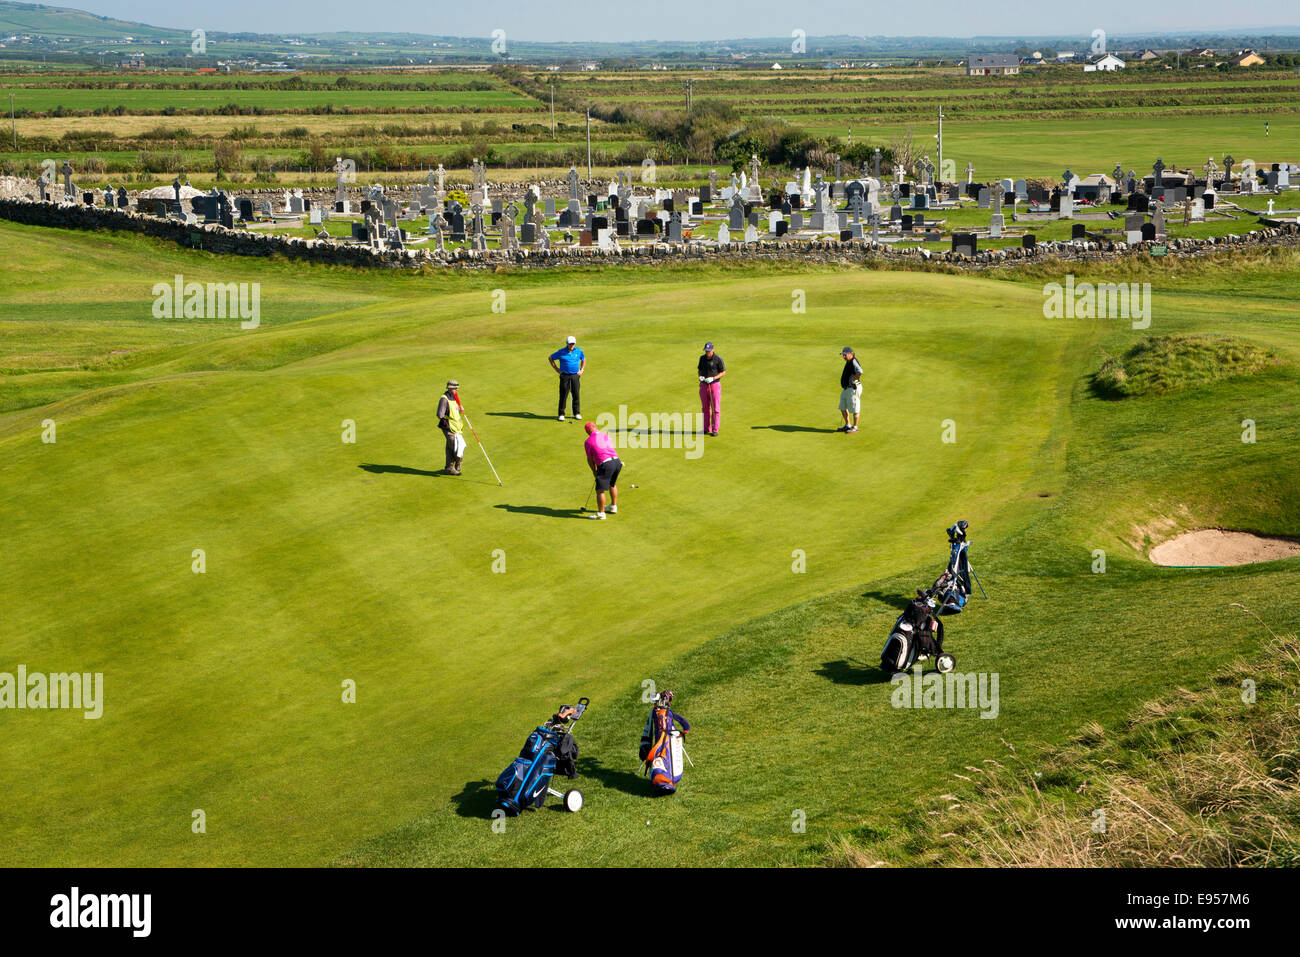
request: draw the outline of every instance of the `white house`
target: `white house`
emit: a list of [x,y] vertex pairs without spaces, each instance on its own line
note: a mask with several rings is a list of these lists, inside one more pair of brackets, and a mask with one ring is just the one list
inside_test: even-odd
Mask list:
[[1117,56],[1111,53],[1107,53],[1090,60],[1084,67],[1085,72],[1103,71],[1110,72],[1126,68],[1125,62]]

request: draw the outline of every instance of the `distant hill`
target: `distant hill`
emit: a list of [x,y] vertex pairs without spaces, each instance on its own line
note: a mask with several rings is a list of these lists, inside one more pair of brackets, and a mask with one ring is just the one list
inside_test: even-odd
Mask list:
[[177,40],[188,37],[188,33],[178,30],[155,27],[146,24],[103,17],[71,8],[12,2],[0,0],[0,38],[13,35],[80,40],[120,40],[129,36],[139,40]]
[[[131,45],[146,53],[152,66],[192,65],[196,56],[211,58],[253,56],[294,59],[300,63],[495,63],[504,60],[537,64],[576,60],[633,61],[658,60],[729,65],[747,58],[778,58],[786,65],[798,60],[815,67],[837,58],[868,58],[900,63],[919,58],[961,58],[973,52],[1012,52],[1020,48],[1083,51],[1090,40],[1082,34],[1055,36],[808,36],[806,51],[796,58],[791,53],[789,36],[664,41],[654,40],[541,42],[512,37],[508,56],[499,56],[490,37],[460,37],[354,31],[319,33],[278,32],[274,33],[207,31],[207,52],[191,55],[189,31],[109,18],[70,8],[0,0],[0,59],[62,58],[68,63]],[[1272,51],[1300,49],[1300,27],[1239,28],[1230,33],[1214,33],[1110,35],[1110,46],[1116,49],[1207,47]]]

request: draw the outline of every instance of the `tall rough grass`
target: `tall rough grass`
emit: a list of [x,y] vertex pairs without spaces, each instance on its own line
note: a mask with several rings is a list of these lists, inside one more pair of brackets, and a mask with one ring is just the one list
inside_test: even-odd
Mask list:
[[1257,661],[1236,663],[1199,690],[1180,688],[1139,708],[1120,728],[1108,730],[1095,723],[1084,727],[1065,747],[1037,754],[1023,753],[1006,741],[1000,755],[983,758],[956,775],[957,788],[929,800],[894,828],[865,831],[866,837],[844,836],[826,848],[825,862],[839,866],[879,866],[889,864],[1016,867],[1170,867],[1300,866],[1300,644],[1295,637],[1272,635]]

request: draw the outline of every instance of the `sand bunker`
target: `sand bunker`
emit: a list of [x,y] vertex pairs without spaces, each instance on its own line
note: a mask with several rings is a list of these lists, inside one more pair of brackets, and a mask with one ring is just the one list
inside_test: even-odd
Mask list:
[[1182,534],[1153,548],[1149,556],[1153,563],[1164,566],[1233,566],[1300,556],[1300,540],[1217,529],[1202,529]]

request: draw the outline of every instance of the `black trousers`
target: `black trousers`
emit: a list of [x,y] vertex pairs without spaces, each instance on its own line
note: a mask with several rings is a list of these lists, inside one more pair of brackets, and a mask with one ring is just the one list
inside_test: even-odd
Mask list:
[[580,395],[580,375],[576,373],[561,373],[559,384],[559,404],[558,415],[563,416],[565,413],[566,401],[570,393],[572,394],[572,410],[574,417],[581,414]]

